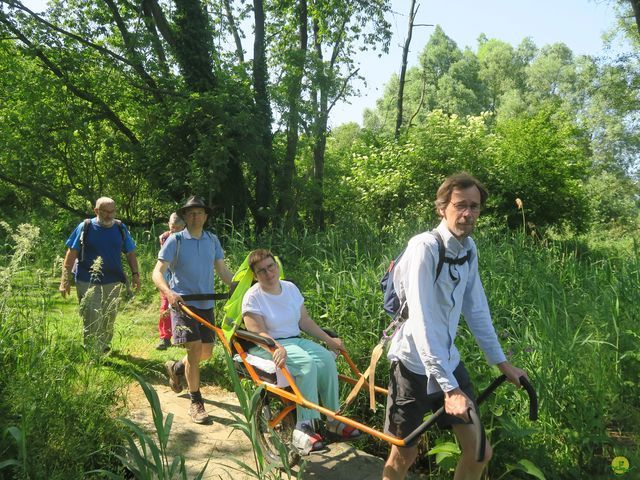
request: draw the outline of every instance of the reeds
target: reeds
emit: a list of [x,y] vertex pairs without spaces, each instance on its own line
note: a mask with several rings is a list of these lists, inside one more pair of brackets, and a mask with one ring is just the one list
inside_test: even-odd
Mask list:
[[[613,238],[603,234],[567,239],[559,237],[534,238],[522,231],[510,233],[488,225],[479,227],[475,238],[479,248],[480,272],[501,342],[512,363],[527,370],[540,398],[539,422],[533,424],[527,419],[526,394],[508,386],[501,387],[480,409],[495,452],[487,478],[511,478],[511,468],[526,459],[548,478],[609,478],[611,461],[617,454],[627,457],[632,465],[639,465],[640,400],[637,393],[640,380],[640,336],[637,325],[640,318],[640,247],[629,238]],[[33,244],[22,249],[15,262],[9,259],[1,266],[5,288],[0,292],[0,362],[6,367],[0,379],[0,407],[5,414],[0,420],[1,430],[10,432],[1,439],[0,466],[18,478],[82,478],[82,472],[114,464],[113,447],[123,443],[122,428],[115,420],[114,405],[123,405],[120,387],[126,381],[79,348],[79,329],[65,330],[67,323],[80,321],[75,310],[62,315],[50,274],[29,264],[31,252],[39,248]],[[382,234],[370,225],[362,224],[315,233],[306,230],[255,237],[236,229],[223,239],[230,268],[236,267],[251,248],[269,247],[283,259],[286,276],[298,283],[312,317],[321,325],[338,331],[357,364],[363,367],[389,318],[383,313],[378,282],[390,260],[398,254],[410,236],[432,226],[417,224],[405,229],[391,226]],[[498,372],[488,366],[463,323],[457,341],[477,389],[484,388]],[[351,405],[346,413],[381,428],[383,408],[372,417],[364,400]],[[152,270],[157,245],[140,247],[142,271]],[[428,449],[453,440],[447,433],[431,432]],[[132,307],[147,308],[141,299],[158,300],[150,284]],[[433,478],[448,478],[445,469],[423,463],[422,468],[430,468]],[[389,446],[371,441],[366,448],[384,456]],[[377,370],[378,383],[387,384],[388,371],[382,363]],[[226,364],[218,357],[214,366],[226,374]],[[249,391],[246,405],[253,402]]]

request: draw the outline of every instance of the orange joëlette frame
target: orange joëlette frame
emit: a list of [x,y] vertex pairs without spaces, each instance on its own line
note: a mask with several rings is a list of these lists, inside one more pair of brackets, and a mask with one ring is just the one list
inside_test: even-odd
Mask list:
[[[261,386],[269,392],[281,398],[288,400],[291,404],[287,406],[269,423],[272,428],[279,424],[297,405],[317,411],[330,418],[341,422],[389,443],[401,447],[412,446],[426,430],[436,422],[440,416],[445,413],[444,406],[439,409],[412,432],[402,439],[377,430],[305,399],[298,389],[292,376],[285,365],[281,370],[289,384],[291,391],[276,386],[263,380],[258,374],[255,369],[246,359],[247,353],[239,342],[235,340],[235,336],[265,346],[272,352],[276,349],[273,341],[244,330],[237,330],[231,340],[231,344],[227,340],[222,330],[200,317],[185,305],[180,303],[181,310],[195,320],[214,331],[230,355],[235,350],[239,355],[247,372],[256,385]],[[474,434],[476,438],[476,461],[483,461],[485,451],[485,434],[477,412],[473,409],[469,409],[468,414],[474,427]],[[537,420],[538,410],[537,395],[534,388],[526,377],[522,375],[519,379],[521,385],[526,391],[529,397],[529,419],[533,421]],[[476,402],[478,406],[506,380],[506,376],[502,375],[497,378],[482,392],[478,395]],[[339,352],[349,366],[353,374],[360,380],[363,376],[351,359],[346,349]],[[339,374],[339,379],[353,385],[358,383],[357,379]],[[387,396],[388,390],[374,385],[373,392]],[[208,294],[203,295],[193,295],[190,297],[212,297]],[[368,388],[368,383],[365,377],[364,386]]]
[[[261,379],[253,366],[246,361],[247,353],[239,342],[235,341],[236,336],[256,343],[256,335],[241,330],[236,332],[229,342],[220,328],[210,323],[195,313],[186,305],[180,304],[181,310],[195,320],[214,331],[229,353],[237,352],[241,359],[245,368],[256,385],[261,386],[269,392],[293,403],[281,411],[269,424],[272,428],[283,420],[285,416],[298,405],[315,410],[324,415],[394,445],[402,447],[409,445],[405,440],[382,432],[322,406],[309,401],[301,394],[295,383],[293,377],[285,366],[281,371],[288,382],[291,391],[276,386]],[[360,378],[362,374],[352,360],[346,350],[342,350],[340,353],[347,363],[354,375]],[[339,374],[339,380],[355,385],[358,379]],[[382,387],[374,386],[375,393],[386,396],[388,391]],[[275,346],[267,339],[261,338],[268,349],[273,352]],[[365,381],[365,387],[369,383]]]

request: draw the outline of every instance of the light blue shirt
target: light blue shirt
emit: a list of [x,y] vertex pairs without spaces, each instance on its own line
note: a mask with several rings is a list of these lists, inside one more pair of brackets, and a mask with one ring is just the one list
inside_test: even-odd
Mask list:
[[438,280],[434,283],[439,256],[437,239],[428,231],[412,238],[394,271],[394,286],[399,298],[406,298],[409,312],[408,318],[393,337],[388,355],[389,360],[399,360],[411,371],[428,377],[428,393],[452,390],[459,386],[453,374],[460,361],[460,353],[454,344],[461,313],[490,365],[495,365],[506,360],[493,326],[485,293],[478,272],[477,248],[474,241],[469,237],[460,242],[450,233],[443,219],[437,229],[443,239],[446,256],[452,258],[464,257],[470,250],[471,260],[461,265],[443,264]]
[[[214,293],[214,262],[224,258],[224,254],[218,236],[204,230],[200,238],[193,238],[188,230],[184,230],[168,237],[158,254],[158,259],[169,264],[171,272],[169,283],[171,290],[180,295]],[[213,308],[214,300],[185,301],[187,305],[202,309]],[[182,237],[178,248],[178,236]]]

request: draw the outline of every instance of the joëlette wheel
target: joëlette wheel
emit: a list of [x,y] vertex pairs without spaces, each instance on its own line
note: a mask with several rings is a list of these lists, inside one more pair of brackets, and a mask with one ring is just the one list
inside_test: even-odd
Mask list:
[[290,412],[276,425],[272,428],[269,427],[269,422],[276,417],[286,406],[282,399],[264,390],[257,405],[257,413],[255,419],[257,422],[257,430],[259,434],[258,440],[265,456],[269,461],[286,468],[288,462],[288,467],[294,466],[300,461],[300,456],[295,448],[291,443],[292,439],[292,435],[296,422],[296,413],[295,408]]

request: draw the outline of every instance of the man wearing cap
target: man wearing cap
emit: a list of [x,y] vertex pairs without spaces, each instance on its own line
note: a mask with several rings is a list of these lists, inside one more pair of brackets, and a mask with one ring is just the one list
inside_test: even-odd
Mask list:
[[[200,391],[200,376],[199,363],[211,357],[215,336],[214,332],[190,317],[181,314],[177,304],[182,302],[198,315],[213,324],[213,300],[184,301],[181,295],[210,293],[214,291],[214,269],[225,284],[230,285],[233,276],[224,262],[224,254],[217,236],[203,229],[211,210],[201,197],[193,196],[176,212],[186,222],[186,228],[181,232],[170,236],[165,242],[158,255],[158,260],[153,272],[153,281],[172,307],[171,316],[174,344],[186,346],[187,354],[183,359],[176,362],[170,360],[165,364],[171,388],[178,394],[182,391],[181,377],[185,376],[191,399],[189,413],[194,423],[206,423],[208,418]],[[165,280],[165,273],[170,268],[170,281]]]

